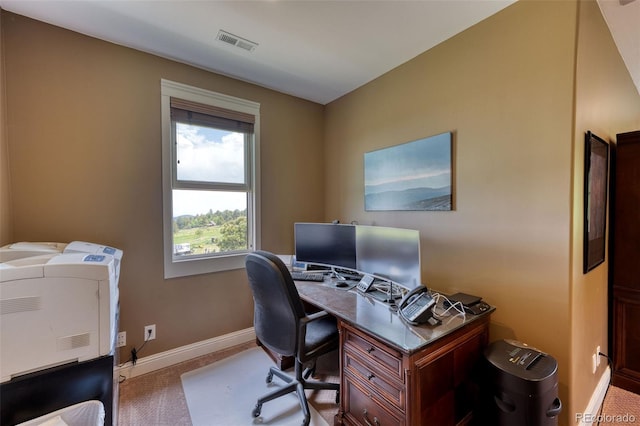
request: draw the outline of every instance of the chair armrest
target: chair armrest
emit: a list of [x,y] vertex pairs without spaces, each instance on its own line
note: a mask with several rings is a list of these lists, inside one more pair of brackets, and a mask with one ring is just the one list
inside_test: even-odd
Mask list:
[[305,342],[306,336],[307,324],[314,321],[324,318],[331,315],[325,311],[319,311],[311,314],[307,314],[305,317],[300,319],[299,326],[299,334],[300,342]]
[[312,314],[307,314],[306,317],[301,319],[301,324],[304,324],[305,327],[307,323],[329,316],[329,314],[325,311],[318,311],[320,312],[315,312]]
[[309,353],[305,353],[304,349],[306,340],[307,329],[307,325],[315,321],[331,316],[328,312],[324,311],[320,311],[309,314],[304,317],[300,319],[299,325],[298,344],[298,353],[297,357],[302,363],[309,359],[315,358],[318,355],[312,355],[317,349]]

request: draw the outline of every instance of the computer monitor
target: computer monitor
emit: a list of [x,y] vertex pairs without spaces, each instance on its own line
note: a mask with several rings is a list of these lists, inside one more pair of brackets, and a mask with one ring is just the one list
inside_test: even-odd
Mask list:
[[355,225],[341,224],[319,223],[294,223],[295,243],[295,249],[296,261],[317,265],[342,268],[354,270],[356,266],[356,229]]
[[418,230],[373,226],[366,226],[358,225],[356,229],[356,237],[357,257],[356,269],[362,273],[370,275],[383,280],[391,281],[408,289],[412,289],[422,284],[421,278],[420,236]]

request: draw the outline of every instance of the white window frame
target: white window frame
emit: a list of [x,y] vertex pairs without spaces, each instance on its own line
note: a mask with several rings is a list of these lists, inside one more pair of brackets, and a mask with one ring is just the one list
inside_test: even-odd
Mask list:
[[[250,101],[166,80],[161,78],[162,151],[163,226],[163,241],[164,275],[165,279],[245,268],[244,261],[246,254],[260,248],[260,186],[259,182],[260,170],[259,164],[260,128],[260,104]],[[170,97],[182,99],[253,115],[255,117],[253,143],[248,154],[250,165],[245,168],[248,178],[249,192],[247,208],[248,251],[219,254],[208,256],[186,257],[177,261],[173,255],[172,199],[175,152],[172,142],[172,131],[170,111]]]

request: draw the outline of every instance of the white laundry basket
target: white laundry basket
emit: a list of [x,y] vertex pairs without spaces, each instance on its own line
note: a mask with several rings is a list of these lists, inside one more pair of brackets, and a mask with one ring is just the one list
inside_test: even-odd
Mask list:
[[102,402],[95,400],[90,400],[63,408],[61,409],[17,425],[18,426],[104,426],[105,411]]

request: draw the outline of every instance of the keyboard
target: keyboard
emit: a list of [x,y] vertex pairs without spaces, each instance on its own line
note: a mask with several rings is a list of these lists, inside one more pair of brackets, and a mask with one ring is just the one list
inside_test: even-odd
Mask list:
[[324,281],[324,275],[319,273],[315,273],[295,272],[291,272],[291,275],[294,280],[303,281],[316,281],[320,282]]

